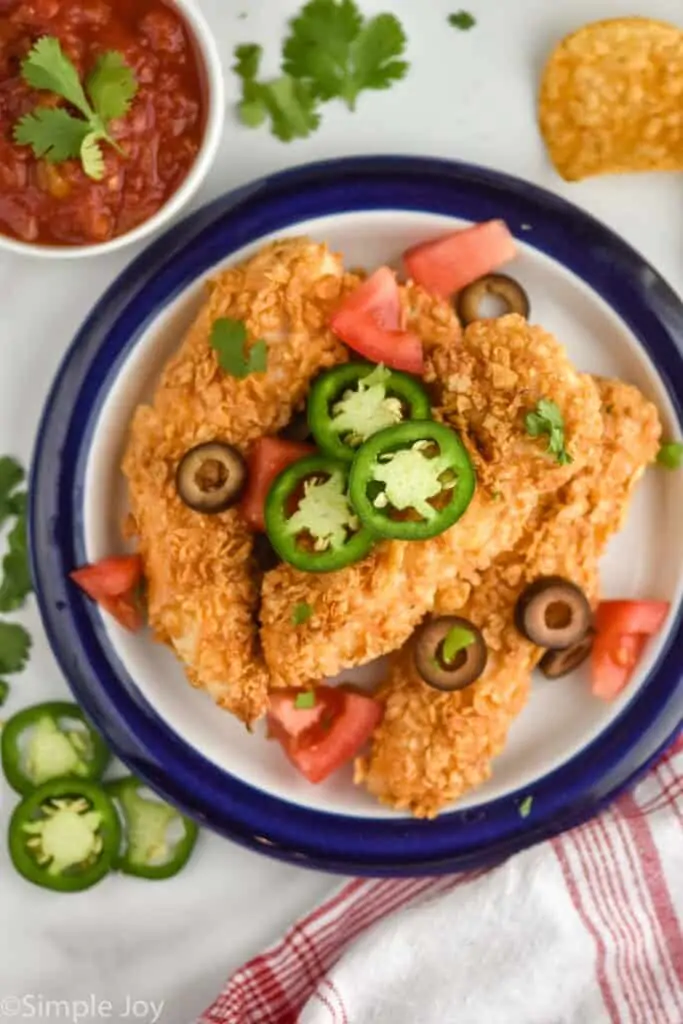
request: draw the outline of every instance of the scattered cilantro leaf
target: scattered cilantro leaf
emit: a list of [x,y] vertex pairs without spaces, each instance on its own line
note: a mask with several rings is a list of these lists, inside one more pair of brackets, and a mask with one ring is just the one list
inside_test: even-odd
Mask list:
[[26,114],[16,125],[14,131],[14,139],[17,144],[31,146],[36,157],[45,159],[52,163],[57,163],[73,158],[79,157],[83,143],[89,131],[88,123],[71,115],[64,108],[38,108],[32,113]]
[[125,117],[137,92],[137,83],[133,71],[118,51],[109,51],[100,56],[86,82],[86,90],[99,117],[105,122]]
[[353,0],[310,0],[290,23],[290,32],[283,49],[283,70],[294,79],[308,82],[314,98],[325,100],[340,98],[354,111],[359,92],[369,89],[386,89],[406,75],[408,63],[400,59],[405,51],[406,37],[400,22],[391,14],[381,14],[366,21]]
[[292,613],[292,621],[293,625],[298,626],[306,623],[311,617],[313,613],[313,608],[306,602],[298,602],[295,606]]
[[256,79],[258,75],[263,52],[262,47],[256,44],[243,44],[236,47],[234,52],[235,62],[233,69],[237,75],[245,81],[252,81]]
[[664,442],[661,445],[656,458],[657,463],[667,469],[672,470],[680,469],[683,464],[683,443],[679,442]]
[[518,809],[519,813],[522,818],[527,818],[531,813],[534,798],[530,795],[522,800],[518,805]]
[[29,567],[25,514],[21,514],[17,519],[15,524],[8,537],[8,550],[2,561],[3,576],[0,585],[0,611],[7,612],[15,610],[21,607],[32,590],[32,582]]
[[0,707],[2,707],[6,701],[10,691],[9,683],[5,680],[0,679]]
[[244,322],[231,318],[218,318],[213,324],[211,331],[210,344],[217,354],[219,364],[225,372],[238,379],[242,379],[254,372],[265,372],[267,365],[267,346],[264,340],[260,339],[253,343],[247,353],[246,348],[248,334]]
[[297,694],[294,703],[296,709],[310,709],[316,706],[316,697],[314,691],[308,691]]
[[562,414],[556,402],[542,397],[537,403],[535,410],[527,414],[525,418],[525,427],[528,434],[532,437],[548,436],[548,446],[547,451],[555,456],[558,463],[562,465],[570,464],[573,460],[572,456],[565,449],[564,422]]
[[476,20],[471,13],[462,10],[458,12],[450,14],[448,18],[449,25],[461,31],[467,31],[476,25]]
[[68,159],[80,157],[84,171],[91,179],[100,180],[104,174],[104,161],[99,142],[106,142],[121,152],[121,148],[109,132],[109,122],[126,114],[137,91],[137,84],[133,71],[118,52],[111,51],[102,55],[89,76],[84,90],[77,70],[63,51],[58,39],[46,35],[37,42],[21,65],[23,80],[36,89],[51,92],[79,110],[82,120],[61,107],[39,108],[26,114],[14,127],[14,139],[20,145],[30,146],[36,156],[56,163]]
[[443,642],[442,651],[443,660],[448,664],[454,662],[458,653],[470,646],[475,642],[475,636],[472,631],[461,626],[453,626],[446,635]]
[[0,621],[0,673],[8,674],[21,672],[26,664],[31,646],[31,639],[24,627],[18,624]]
[[307,137],[318,127],[320,119],[317,110],[317,102],[308,85],[304,82],[294,80],[287,75],[268,81],[259,81],[258,77],[263,48],[255,44],[244,44],[236,47],[233,69],[242,80],[242,97],[238,107],[239,118],[246,127],[257,128],[270,118],[271,131],[276,137],[286,142]]
[[[23,495],[16,494],[16,488],[23,483],[25,476],[23,469],[17,460],[9,456],[2,456],[0,460],[0,526],[8,516],[18,514],[17,507]],[[26,507],[23,503],[20,510]]]

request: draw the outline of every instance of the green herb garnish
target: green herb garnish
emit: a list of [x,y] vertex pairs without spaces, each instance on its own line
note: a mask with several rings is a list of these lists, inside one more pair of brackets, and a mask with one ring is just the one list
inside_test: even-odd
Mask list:
[[663,442],[657,455],[656,460],[659,465],[670,470],[679,470],[683,464],[683,443],[679,442]]
[[462,31],[466,31],[475,26],[476,20],[471,13],[462,10],[458,12],[450,14],[447,20],[450,26]]
[[239,119],[246,127],[258,128],[269,119],[273,135],[285,142],[307,137],[318,127],[320,120],[315,99],[306,84],[287,75],[266,81],[258,81],[262,49],[254,44],[246,44],[235,48],[236,62],[232,68],[242,80],[242,98],[238,108]]
[[14,674],[22,671],[26,665],[31,645],[31,639],[24,627],[18,624],[0,621],[0,674]]
[[10,691],[10,687],[9,683],[5,680],[0,679],[0,708],[4,705],[6,701]]
[[530,814],[532,809],[534,798],[530,795],[526,797],[519,803],[518,808],[519,813],[522,818],[527,818]]
[[133,71],[117,51],[104,52],[82,85],[76,68],[63,51],[59,40],[50,36],[40,38],[21,65],[23,80],[33,88],[58,95],[82,116],[75,116],[63,107],[38,106],[33,112],[24,115],[14,128],[14,140],[20,145],[30,145],[35,156],[55,164],[73,158],[80,158],[84,173],[94,180],[101,180],[106,169],[100,143],[105,142],[123,152],[110,131],[111,122],[124,116],[128,111],[138,88]]
[[3,456],[0,460],[0,527],[7,518],[23,513],[25,509],[25,493],[17,492],[17,488],[23,483],[25,476],[23,468],[13,457]]
[[245,324],[241,321],[230,318],[218,318],[212,325],[210,340],[211,347],[216,351],[219,364],[224,371],[235,378],[242,379],[254,372],[265,372],[267,368],[267,345],[263,339],[255,341],[247,351],[246,346],[248,334]]
[[293,625],[298,626],[306,623],[311,617],[313,613],[313,608],[306,602],[300,602],[295,605],[292,614],[292,621]]
[[297,694],[294,703],[296,709],[310,709],[316,706],[316,696],[314,691],[307,691]]
[[525,418],[525,427],[528,434],[532,437],[547,435],[549,439],[547,451],[556,457],[557,462],[564,466],[573,462],[572,456],[566,451],[565,444],[564,420],[561,411],[555,402],[542,397],[537,403],[535,410],[527,414]]
[[8,550],[3,559],[2,564],[3,575],[0,585],[0,611],[5,612],[13,611],[21,607],[32,590],[32,583],[29,568],[26,527],[26,516],[24,510],[17,515],[15,524],[8,536]]
[[442,647],[442,656],[445,663],[449,664],[455,661],[457,654],[473,644],[476,638],[472,631],[460,626],[453,626],[445,636]]

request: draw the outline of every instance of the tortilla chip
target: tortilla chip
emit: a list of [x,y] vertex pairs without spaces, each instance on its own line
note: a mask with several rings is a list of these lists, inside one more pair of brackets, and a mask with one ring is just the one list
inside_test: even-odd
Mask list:
[[567,180],[578,180],[592,175],[643,171],[683,169],[683,31],[672,24],[637,17],[601,21],[587,25],[563,40],[553,52],[544,70],[539,99],[539,122],[550,156],[561,176]]

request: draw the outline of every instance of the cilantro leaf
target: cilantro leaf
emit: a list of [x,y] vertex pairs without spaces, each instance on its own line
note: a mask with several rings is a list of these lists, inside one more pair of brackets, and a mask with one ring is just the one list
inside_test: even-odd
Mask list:
[[86,82],[86,89],[96,112],[102,120],[106,122],[123,117],[128,111],[137,91],[137,83],[133,70],[126,63],[122,55],[116,51],[110,51],[103,54],[96,63]]
[[462,31],[466,31],[472,28],[476,24],[476,20],[471,13],[463,10],[449,15],[448,20],[449,25]]
[[10,685],[6,680],[0,679],[0,707],[3,706],[6,701],[10,691]]
[[18,624],[0,621],[0,672],[8,674],[21,672],[26,664],[31,646],[31,639],[24,627]]
[[273,134],[282,141],[289,142],[296,138],[305,138],[318,128],[320,121],[315,98],[306,83],[284,75],[279,78],[260,86],[260,97],[271,119],[271,129]]
[[298,626],[306,623],[311,617],[313,613],[313,608],[306,602],[298,602],[294,607],[292,614],[292,624]]
[[93,180],[100,181],[104,177],[105,171],[105,163],[100,144],[101,135],[96,132],[90,132],[83,140],[80,152],[81,159],[84,171]]
[[449,664],[455,661],[457,654],[464,650],[475,642],[475,636],[472,631],[461,626],[453,626],[446,635],[443,642],[442,651],[442,656],[444,661]]
[[20,515],[8,537],[8,552],[4,557],[2,565],[3,577],[0,586],[0,611],[7,612],[15,610],[21,607],[32,590],[32,583],[29,566],[25,515]]
[[392,14],[381,14],[366,22],[353,0],[310,0],[290,24],[290,34],[283,48],[283,71],[298,81],[306,81],[314,98],[328,100],[339,97],[354,111],[359,92],[367,89],[384,89],[405,76],[409,64],[399,59],[405,50],[406,38],[400,22]]
[[306,691],[298,694],[297,695],[294,702],[295,709],[310,709],[315,707],[316,703],[316,696],[314,691]]
[[18,461],[9,456],[2,456],[0,460],[0,526],[9,515],[16,515],[18,502],[26,496],[15,494],[17,488],[24,480],[25,476],[24,471]]
[[530,437],[548,436],[548,444],[547,451],[556,457],[557,462],[562,465],[570,464],[574,459],[565,449],[564,421],[561,411],[555,402],[542,397],[537,403],[535,410],[528,413],[525,418],[525,428]]
[[71,115],[64,108],[38,108],[32,113],[27,113],[14,127],[14,141],[19,145],[31,146],[36,157],[46,159],[52,163],[57,163],[80,156],[83,142],[89,131],[88,123]]
[[522,800],[518,805],[518,812],[522,818],[527,818],[531,813],[534,799],[533,796],[529,795]]
[[234,52],[235,62],[233,69],[237,75],[245,81],[251,81],[256,79],[258,75],[263,52],[262,47],[256,44],[243,44],[236,47]]
[[263,339],[257,340],[246,354],[247,330],[243,321],[230,318],[218,318],[212,325],[210,343],[217,355],[219,364],[225,372],[238,379],[242,379],[254,372],[265,372],[267,365],[267,345]]
[[63,51],[58,39],[47,35],[38,40],[21,65],[22,76],[27,83],[35,89],[53,92],[78,109],[89,120],[93,113],[85,94],[76,68]]
[[679,442],[664,442],[661,445],[656,458],[657,463],[667,469],[672,470],[680,469],[683,464],[683,443]]

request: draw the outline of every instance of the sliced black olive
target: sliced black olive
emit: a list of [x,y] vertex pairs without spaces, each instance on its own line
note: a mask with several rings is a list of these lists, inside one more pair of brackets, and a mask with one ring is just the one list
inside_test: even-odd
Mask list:
[[280,431],[280,437],[287,440],[298,442],[305,442],[311,440],[312,436],[305,411],[295,414],[288,424]]
[[[486,644],[480,630],[467,619],[453,616],[444,616],[428,622],[419,629],[415,639],[414,660],[419,674],[428,685],[443,691],[456,691],[466,688],[480,677],[486,666],[488,655]],[[455,647],[454,655],[447,660],[450,645]]]
[[485,319],[481,311],[483,301],[488,297],[492,297],[503,302],[504,310],[500,315],[516,313],[528,319],[530,311],[530,304],[528,296],[524,289],[511,277],[501,274],[491,274],[480,278],[462,290],[459,294],[457,300],[457,312],[462,323],[466,325],[478,320]]
[[229,445],[216,441],[198,445],[187,452],[179,463],[176,474],[176,487],[181,500],[189,507],[195,511],[207,514],[214,514],[224,511],[238,500],[245,485],[247,474],[246,464],[239,451]]
[[573,646],[563,650],[550,650],[545,653],[539,664],[540,669],[547,678],[556,679],[571,673],[576,669],[590,656],[593,646],[595,635],[595,631],[590,627],[585,636]]
[[585,636],[592,624],[592,611],[586,595],[578,586],[561,577],[541,577],[525,589],[518,599],[515,611],[515,624],[520,633],[536,645],[551,650],[564,650],[578,644]]
[[262,572],[267,572],[275,568],[281,563],[281,559],[273,547],[266,534],[255,534],[253,542],[253,555],[256,566]]

